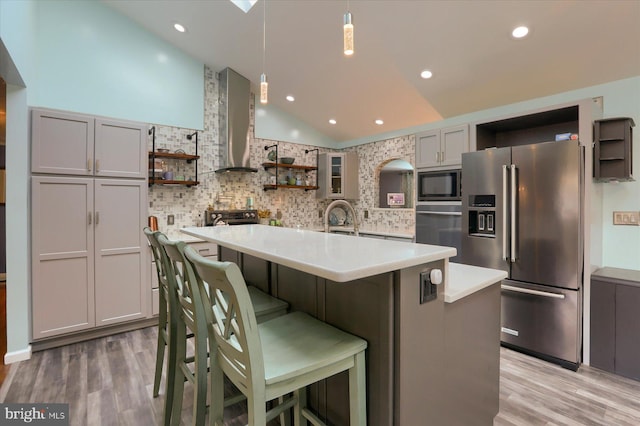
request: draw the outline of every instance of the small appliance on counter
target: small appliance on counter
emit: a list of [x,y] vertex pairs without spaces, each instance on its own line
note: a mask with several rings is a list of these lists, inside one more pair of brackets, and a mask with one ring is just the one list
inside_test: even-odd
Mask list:
[[214,226],[222,223],[229,225],[258,224],[259,220],[258,211],[253,209],[248,209],[244,210],[205,210],[204,223],[205,226]]

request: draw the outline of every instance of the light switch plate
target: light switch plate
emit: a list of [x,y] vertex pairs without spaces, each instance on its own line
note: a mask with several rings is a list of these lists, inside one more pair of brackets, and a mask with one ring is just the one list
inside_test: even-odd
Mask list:
[[640,226],[640,211],[613,211],[613,225],[621,225]]
[[168,215],[167,218],[167,224],[169,225],[173,225],[174,223],[174,215]]

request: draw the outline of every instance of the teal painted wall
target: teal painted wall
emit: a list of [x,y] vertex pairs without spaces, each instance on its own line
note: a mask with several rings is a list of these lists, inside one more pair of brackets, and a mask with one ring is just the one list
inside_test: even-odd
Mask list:
[[[0,0],[0,38],[6,50],[11,53],[10,64],[19,71],[19,81],[15,80],[14,76],[4,74],[3,76],[8,83],[18,85],[24,87],[32,80],[35,58],[35,28],[37,28],[36,16],[37,14],[36,2],[31,0]],[[5,71],[5,64],[2,63],[3,71]]]
[[204,65],[166,42],[161,40],[118,13],[97,1],[68,1],[48,0],[37,2],[38,21],[37,38],[37,62],[34,92],[29,99],[31,105],[86,113],[149,123],[168,125],[192,129],[202,129],[204,121]]
[[277,107],[271,104],[263,105],[259,102],[259,96],[256,96],[255,101],[256,108],[255,119],[255,137],[261,139],[275,140],[331,148],[336,148],[337,142],[314,128],[283,111]]
[[29,355],[30,319],[30,290],[29,185],[28,100],[29,90],[24,86],[29,86],[33,81],[35,54],[36,4],[30,0],[0,0],[0,38],[2,45],[0,52],[0,73],[7,83],[6,170],[6,218],[7,242],[11,243],[7,255],[7,360],[23,359]]

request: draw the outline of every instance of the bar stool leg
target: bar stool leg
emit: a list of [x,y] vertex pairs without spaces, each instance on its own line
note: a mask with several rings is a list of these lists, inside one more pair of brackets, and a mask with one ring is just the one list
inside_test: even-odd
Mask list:
[[350,409],[350,425],[355,426],[366,426],[366,383],[365,360],[364,351],[355,355],[355,364],[349,371],[349,387]]

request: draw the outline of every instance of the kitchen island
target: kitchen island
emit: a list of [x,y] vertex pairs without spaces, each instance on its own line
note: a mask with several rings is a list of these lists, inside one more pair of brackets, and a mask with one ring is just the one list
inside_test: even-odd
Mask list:
[[[506,276],[502,271],[451,264],[447,260],[456,254],[455,248],[363,238],[297,229],[271,227],[263,225],[182,228],[185,234],[218,244],[218,259],[239,264],[247,283],[289,302],[292,310],[304,311],[330,324],[367,340],[367,399],[368,425],[459,424],[491,424],[498,411],[499,377],[500,281]],[[309,388],[309,402],[319,415],[331,424],[348,425],[348,379],[346,374],[340,374]],[[442,284],[430,284],[428,276],[438,282],[439,273],[431,271],[441,271]]]

